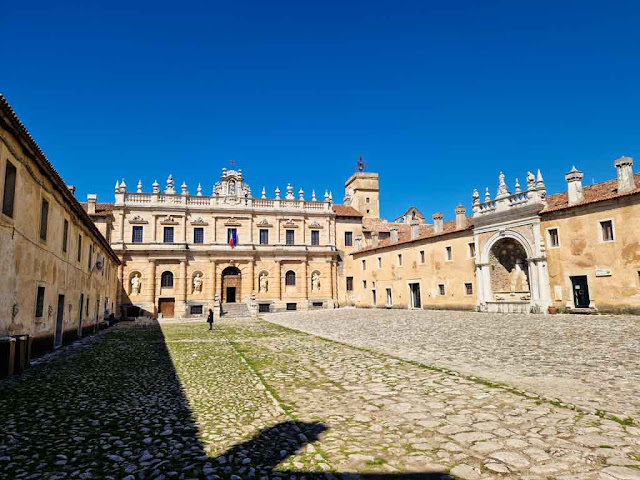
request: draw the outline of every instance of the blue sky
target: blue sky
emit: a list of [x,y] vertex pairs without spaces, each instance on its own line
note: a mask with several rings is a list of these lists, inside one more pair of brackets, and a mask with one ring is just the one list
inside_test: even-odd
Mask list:
[[458,202],[470,205],[472,188],[496,190],[499,171],[503,170],[510,186],[528,170],[541,169],[550,192],[565,189],[564,173],[574,164],[585,173],[585,184],[615,177],[613,159],[625,154],[640,158],[640,4],[636,2],[493,2],[419,1],[315,2],[247,1],[171,2],[63,1],[8,2],[0,11],[2,69],[0,88],[67,183],[78,185],[78,198],[97,192],[101,201],[112,201],[115,180],[124,177],[130,189],[141,179],[146,190],[172,173],[179,185],[184,179],[193,193],[200,181],[206,194],[232,158],[257,196],[264,184],[271,198],[276,185],[283,191],[288,181],[305,191],[331,189],[337,202],[342,200],[344,184],[362,153],[370,171],[380,172],[382,215],[391,219],[414,204],[429,218],[439,209],[450,219]]

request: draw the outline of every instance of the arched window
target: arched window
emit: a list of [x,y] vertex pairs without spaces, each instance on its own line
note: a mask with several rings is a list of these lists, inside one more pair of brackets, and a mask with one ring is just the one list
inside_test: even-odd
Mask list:
[[172,272],[168,271],[166,271],[162,273],[161,278],[161,287],[173,287],[174,278]]
[[288,286],[295,286],[296,280],[296,276],[294,271],[290,270],[286,272],[285,279],[285,285]]

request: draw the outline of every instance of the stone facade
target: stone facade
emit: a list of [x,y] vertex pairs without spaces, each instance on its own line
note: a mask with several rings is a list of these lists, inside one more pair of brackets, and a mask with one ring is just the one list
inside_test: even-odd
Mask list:
[[30,335],[32,339],[32,356],[37,355],[97,329],[107,314],[115,308],[118,288],[117,271],[119,261],[106,240],[74,197],[72,190],[65,184],[4,98],[0,95],[0,195],[3,199],[0,214],[0,335]]

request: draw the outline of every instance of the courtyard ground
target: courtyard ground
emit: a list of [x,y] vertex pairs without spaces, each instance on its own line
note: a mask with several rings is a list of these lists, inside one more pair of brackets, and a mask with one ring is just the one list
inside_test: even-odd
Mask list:
[[[574,410],[494,384],[398,358],[398,345],[392,355],[350,346],[263,321],[222,320],[211,333],[203,323],[122,325],[57,352],[21,377],[0,382],[0,478],[232,478],[278,478],[315,479],[336,477],[389,478],[446,478],[447,471],[457,478],[640,479],[640,430],[632,420],[612,420],[580,410]],[[320,317],[304,313],[268,317],[271,321],[321,324]],[[365,320],[372,312],[361,311]]]

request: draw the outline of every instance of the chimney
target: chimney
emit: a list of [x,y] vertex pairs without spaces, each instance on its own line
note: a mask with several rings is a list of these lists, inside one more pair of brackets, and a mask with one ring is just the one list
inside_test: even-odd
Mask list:
[[466,208],[461,204],[460,204],[455,208],[456,228],[459,229],[464,229],[466,226]]
[[410,225],[411,239],[415,239],[418,238],[419,234],[419,226],[420,222],[415,219],[411,221]]
[[67,187],[72,194],[73,195],[75,196],[76,188],[74,185],[67,185]]
[[398,241],[398,231],[397,227],[392,227],[390,230],[390,242],[393,243],[397,243]]
[[583,172],[577,170],[574,165],[570,172],[565,174],[565,178],[567,182],[568,200],[568,205],[574,205],[579,203],[584,200],[584,195],[582,181],[584,176]]
[[434,234],[438,234],[443,232],[444,227],[443,226],[443,215],[441,212],[437,212],[432,215],[433,221],[433,228]]
[[375,248],[378,247],[379,243],[379,237],[378,232],[372,232],[371,235],[372,242],[372,246]]
[[87,212],[90,216],[91,215],[96,213],[96,207],[97,195],[95,194],[87,194]]
[[633,158],[624,156],[617,159],[614,163],[617,171],[618,193],[623,193],[632,191],[636,188],[632,166],[633,166]]

